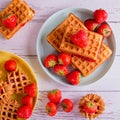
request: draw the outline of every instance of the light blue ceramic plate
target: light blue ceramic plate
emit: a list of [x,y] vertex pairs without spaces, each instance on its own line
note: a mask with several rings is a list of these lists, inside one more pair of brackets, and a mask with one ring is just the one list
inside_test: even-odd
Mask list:
[[[44,24],[43,25],[39,32],[36,45],[38,59],[41,66],[46,73],[55,81],[61,84],[68,86],[72,86],[74,85],[70,85],[66,80],[65,77],[60,77],[54,74],[52,69],[48,69],[44,67],[43,62],[43,61],[47,55],[52,53],[56,53],[56,50],[47,42],[46,37],[51,31],[67,17],[70,12],[74,13],[74,14],[82,20],[84,21],[85,19],[93,17],[92,16],[93,12],[91,10],[79,8],[66,8],[68,9],[64,9],[57,12],[48,18]],[[108,45],[112,50],[113,51],[112,55],[109,60],[103,64],[95,70],[92,74],[87,77],[82,77],[80,84],[77,86],[80,86],[87,85],[99,80],[100,79],[105,75],[110,68],[113,62],[115,57],[116,47],[115,39],[113,33],[112,33],[110,37],[106,40],[105,40]]]

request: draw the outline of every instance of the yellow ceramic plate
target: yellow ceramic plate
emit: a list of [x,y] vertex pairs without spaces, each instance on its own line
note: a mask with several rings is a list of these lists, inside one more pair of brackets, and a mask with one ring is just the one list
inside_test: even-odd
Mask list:
[[[26,63],[23,59],[16,55],[9,52],[1,51],[0,52],[0,80],[4,80],[5,81],[6,76],[6,72],[8,72],[4,69],[4,65],[5,61],[10,60],[8,59],[12,59],[15,60],[17,64],[17,68],[18,68],[24,73],[31,79],[31,82],[35,82],[37,87],[37,80],[31,68],[27,63],[27,61]],[[21,105],[21,98],[25,95],[19,94],[21,95],[17,95],[13,94],[11,97],[13,98],[11,99],[16,99]],[[36,97],[34,97],[33,109],[34,109],[37,102],[38,94],[38,86],[37,88],[37,92],[36,90],[37,94],[36,92]]]

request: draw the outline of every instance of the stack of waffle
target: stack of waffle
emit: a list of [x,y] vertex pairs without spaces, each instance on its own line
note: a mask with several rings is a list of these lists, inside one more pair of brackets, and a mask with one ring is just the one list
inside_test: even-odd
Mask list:
[[[87,76],[90,74],[100,65],[111,56],[112,52],[112,51],[103,41],[103,36],[97,33],[89,31],[84,25],[82,21],[76,16],[72,13],[70,13],[66,19],[53,30],[53,31],[49,33],[47,37],[47,41],[57,50],[60,52],[63,52],[70,53],[72,56],[71,64],[75,67],[81,72],[83,76]],[[88,41],[88,46],[84,48],[80,48],[80,47],[72,43],[71,44],[70,36],[74,33],[82,29],[87,33]]]

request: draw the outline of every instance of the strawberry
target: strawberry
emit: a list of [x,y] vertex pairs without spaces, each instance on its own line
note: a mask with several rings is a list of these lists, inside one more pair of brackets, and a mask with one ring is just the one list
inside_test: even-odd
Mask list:
[[28,96],[24,96],[22,99],[22,105],[26,105],[30,107],[31,109],[33,106],[33,97],[26,95]]
[[82,48],[86,47],[88,44],[88,38],[86,32],[84,30],[80,30],[76,33],[71,35],[71,42],[76,45],[77,45]]
[[36,95],[36,84],[34,83],[32,83],[24,87],[24,93],[25,93],[30,96],[33,97],[37,96]]
[[110,36],[112,32],[111,28],[110,27],[107,23],[102,23],[97,30],[97,34],[98,33],[102,35],[106,38]]
[[98,9],[96,10],[95,10],[93,14],[94,16],[94,18],[97,23],[101,23],[107,20],[108,16],[108,13],[103,9]]
[[60,102],[61,98],[62,94],[61,96],[61,91],[58,89],[54,89],[50,91],[49,91],[47,95],[48,99],[52,102],[56,104],[58,104]]
[[93,31],[95,31],[98,26],[98,23],[93,19],[87,19],[87,21],[86,19],[84,23],[85,25],[88,29],[88,30]]
[[2,24],[6,27],[12,30],[13,30],[17,23],[17,19],[16,15],[11,13],[12,14],[8,14],[2,18]]
[[57,64],[58,60],[56,55],[54,54],[49,54],[44,60],[44,66],[47,68],[53,67]]
[[75,70],[66,75],[66,78],[69,83],[73,85],[76,85],[80,83],[80,81],[81,73],[77,70]]
[[17,116],[20,118],[25,118],[25,119],[29,118],[32,114],[32,109],[28,106],[22,105],[24,106],[19,107],[17,112]]
[[60,76],[66,76],[64,75],[68,74],[68,68],[66,66],[62,65],[59,65],[59,64],[55,66],[54,69],[54,73],[55,73]]

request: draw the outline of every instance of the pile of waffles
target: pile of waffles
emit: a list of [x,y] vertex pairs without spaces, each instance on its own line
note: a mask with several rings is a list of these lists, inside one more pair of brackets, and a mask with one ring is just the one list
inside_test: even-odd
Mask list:
[[[48,43],[56,49],[57,51],[62,52],[63,52],[71,54],[72,57],[71,62],[72,66],[79,70],[82,74],[83,76],[87,76],[91,74],[94,71],[103,63],[111,56],[112,52],[112,51],[109,47],[104,41],[103,39],[104,39],[103,35],[100,34],[89,30],[87,28],[84,24],[83,21],[72,13],[69,13],[68,17],[61,23],[51,32],[48,34],[47,39]],[[86,32],[88,40],[88,45],[84,48],[79,47],[78,45],[74,44],[71,42],[71,38],[70,36],[80,30],[84,30]]]

